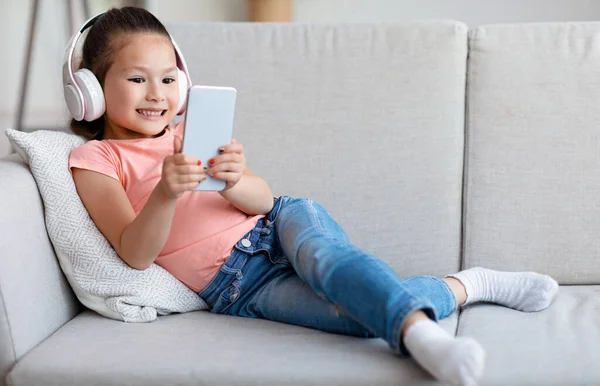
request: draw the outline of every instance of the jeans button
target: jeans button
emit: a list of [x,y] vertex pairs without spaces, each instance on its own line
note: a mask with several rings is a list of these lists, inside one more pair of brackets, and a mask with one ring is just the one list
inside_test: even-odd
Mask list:
[[247,239],[243,239],[241,242],[242,246],[246,247],[247,248],[251,246],[251,241]]

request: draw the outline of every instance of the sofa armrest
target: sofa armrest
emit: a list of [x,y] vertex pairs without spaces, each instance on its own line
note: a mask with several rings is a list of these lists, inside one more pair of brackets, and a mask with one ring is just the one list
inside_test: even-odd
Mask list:
[[80,312],[81,308],[60,268],[45,227],[42,201],[35,182],[28,168],[15,153],[0,159],[0,386],[4,385],[6,374],[16,361]]

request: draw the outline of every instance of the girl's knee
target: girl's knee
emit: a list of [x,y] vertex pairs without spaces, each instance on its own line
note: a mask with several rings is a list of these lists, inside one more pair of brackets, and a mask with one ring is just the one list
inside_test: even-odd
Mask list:
[[277,200],[281,201],[282,205],[282,206],[286,206],[296,204],[294,205],[312,203],[312,200],[311,200],[307,198],[300,197],[300,198],[289,196],[282,196]]
[[313,201],[307,198],[298,198],[287,196],[283,196],[279,198],[280,206],[280,212],[287,211],[295,211],[307,209],[320,208],[320,205]]

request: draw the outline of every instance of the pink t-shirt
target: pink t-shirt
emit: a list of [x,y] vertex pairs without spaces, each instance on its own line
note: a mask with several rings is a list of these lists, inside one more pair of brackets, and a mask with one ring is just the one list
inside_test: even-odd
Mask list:
[[[229,256],[235,243],[254,227],[261,215],[249,216],[231,204],[217,192],[206,192],[195,191],[184,193],[177,201],[176,207],[171,229],[167,240],[155,263],[161,266],[194,291],[199,292],[209,283]],[[183,123],[181,122],[166,129],[164,134],[156,138],[144,138],[140,139],[89,141],[74,150],[70,155],[69,166],[98,172],[118,180],[122,185],[136,214],[142,210],[162,175],[162,164],[165,157],[173,154],[174,136],[183,136]]]

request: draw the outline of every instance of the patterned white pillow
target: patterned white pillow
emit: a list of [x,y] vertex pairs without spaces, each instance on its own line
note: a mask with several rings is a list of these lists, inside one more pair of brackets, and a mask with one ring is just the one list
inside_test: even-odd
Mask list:
[[93,222],[78,195],[71,175],[68,169],[68,158],[71,151],[84,142],[83,138],[76,135],[58,131],[40,130],[30,133],[7,129],[6,134],[18,153],[29,166],[40,192],[44,205],[46,227],[61,267],[76,295],[83,305],[107,317],[128,322],[146,322],[155,320],[158,315],[208,309],[200,297],[165,270],[155,264],[143,271],[133,269],[123,262]]

